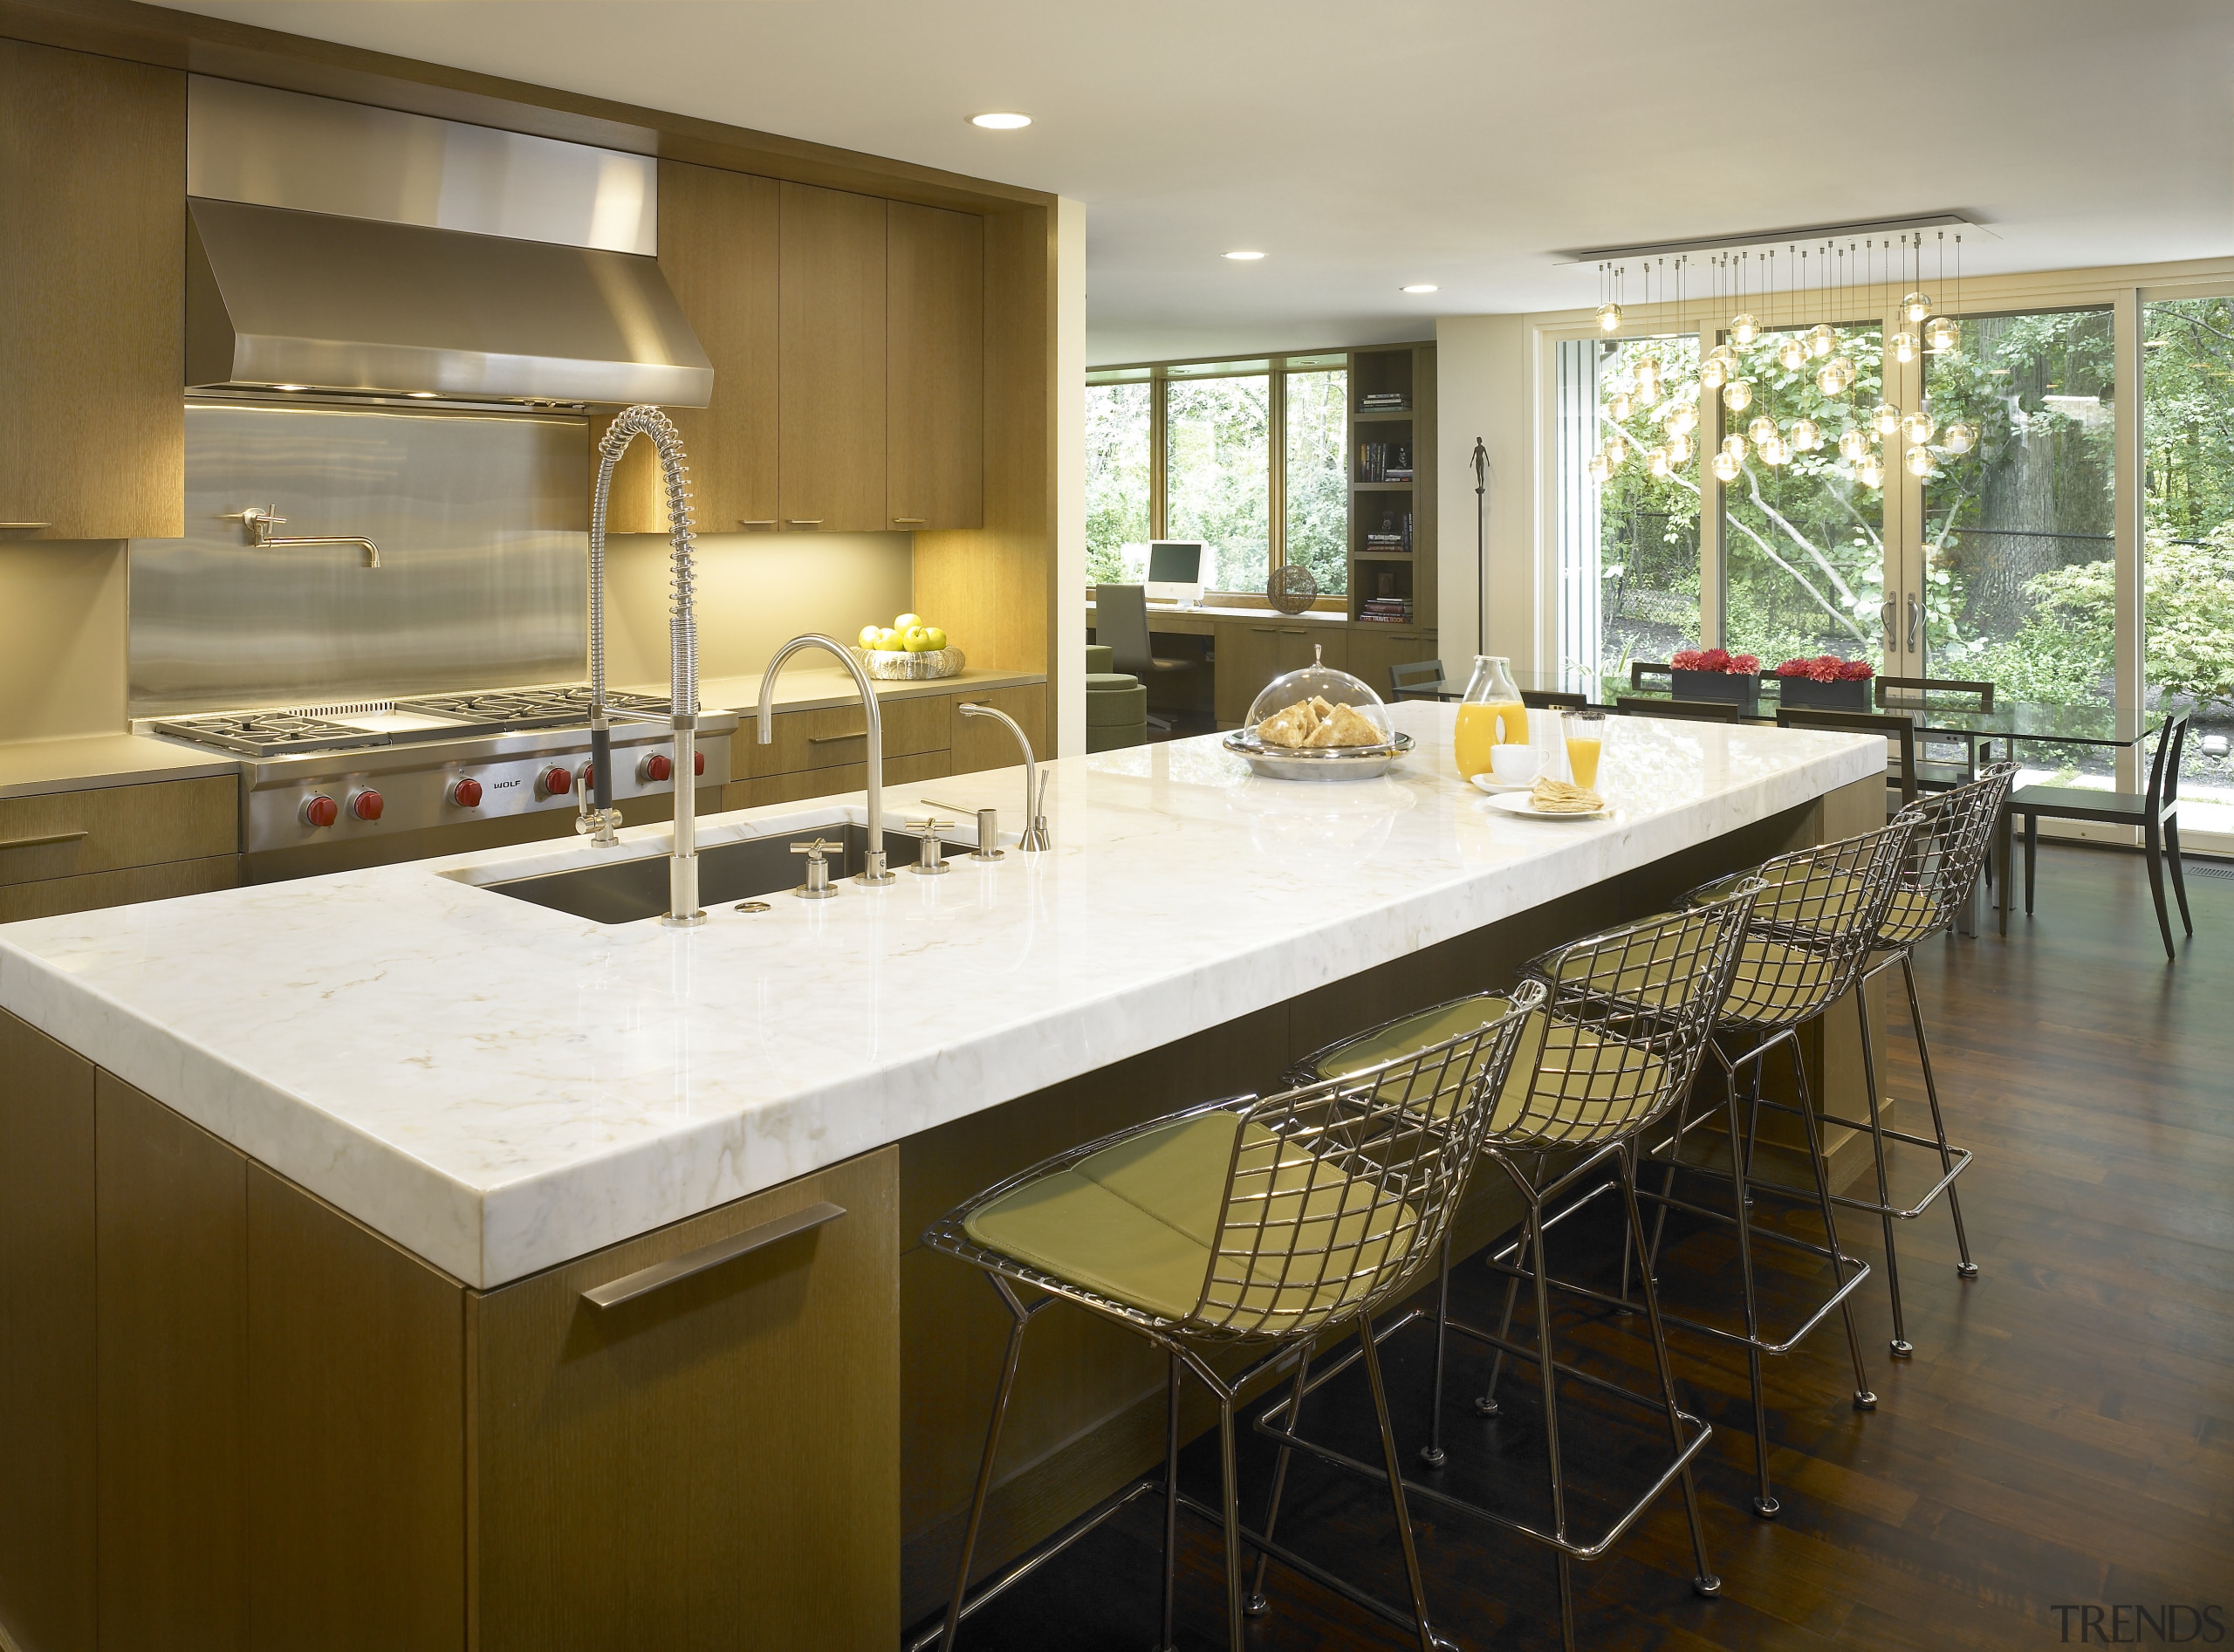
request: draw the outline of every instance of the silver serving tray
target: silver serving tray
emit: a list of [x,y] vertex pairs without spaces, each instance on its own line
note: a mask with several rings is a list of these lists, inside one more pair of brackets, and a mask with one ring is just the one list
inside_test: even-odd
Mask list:
[[1374,746],[1312,750],[1271,747],[1237,730],[1222,742],[1226,749],[1246,760],[1256,775],[1269,778],[1318,782],[1357,780],[1379,777],[1415,744],[1410,736],[1399,731],[1388,743]]

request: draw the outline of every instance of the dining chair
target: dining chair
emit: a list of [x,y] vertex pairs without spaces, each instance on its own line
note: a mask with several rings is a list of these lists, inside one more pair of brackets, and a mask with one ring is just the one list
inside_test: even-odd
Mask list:
[[1734,724],[1741,721],[1742,708],[1733,702],[1715,702],[1626,696],[1617,697],[1616,710],[1622,715]]
[[2165,900],[2164,881],[2168,864],[2185,933],[2192,936],[2193,929],[2184,884],[2176,816],[2179,767],[2189,719],[2184,715],[2169,719],[2160,731],[2145,792],[2139,795],[2044,785],[2021,787],[2011,792],[2001,820],[2003,882],[2000,892],[2000,930],[2005,936],[2013,878],[2008,874],[2013,821],[2021,816],[2025,823],[2025,908],[2028,916],[2033,912],[2038,820],[2044,817],[2140,828],[2141,833],[2154,905],[2169,962],[2177,958]]
[[1410,699],[1440,700],[1445,690],[1444,669],[1439,659],[1390,665],[1388,668],[1392,702]]
[[1589,706],[1586,696],[1580,693],[1564,691],[1524,689],[1520,691],[1523,706],[1533,709],[1584,710]]
[[[1100,585],[1096,587],[1095,631],[1098,641],[1113,648],[1114,672],[1134,676],[1146,685],[1193,669],[1192,661],[1153,655],[1144,586],[1137,585]],[[1151,713],[1147,719],[1149,725],[1168,731],[1172,725],[1169,720]]]
[[1889,743],[1887,778],[1888,786],[1898,786],[1899,803],[1888,805],[1888,817],[1915,800],[1919,786],[1916,757],[1916,726],[1909,717],[1895,714],[1850,712],[1816,709],[1779,707],[1776,718],[1779,728],[1801,728],[1882,735]]
[[[1980,746],[1984,744],[1987,761],[1991,761],[1991,736],[1945,734],[1925,734],[1917,763],[1917,784],[1921,792],[1943,792],[1972,783],[1978,776]],[[1968,699],[1979,712],[1991,713],[1994,708],[1996,684],[1990,681],[1880,675],[1874,679],[1874,699],[1878,708],[1922,709],[1929,697]],[[1951,749],[1959,740],[1962,759],[1956,763],[1934,756],[1933,741],[1943,741]]]
[[1665,661],[1632,661],[1630,667],[1630,685],[1633,689],[1641,689],[1646,686],[1645,679],[1649,676],[1665,679],[1672,682],[1673,665]]

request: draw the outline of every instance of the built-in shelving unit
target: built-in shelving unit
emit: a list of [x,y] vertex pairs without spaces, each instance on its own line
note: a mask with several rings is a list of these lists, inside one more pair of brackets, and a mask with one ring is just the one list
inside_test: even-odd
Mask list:
[[[1411,344],[1352,351],[1349,373],[1350,618],[1360,622],[1388,624],[1393,634],[1409,627],[1429,633],[1435,628],[1435,352],[1432,344]],[[1382,614],[1400,614],[1401,618],[1379,621]]]

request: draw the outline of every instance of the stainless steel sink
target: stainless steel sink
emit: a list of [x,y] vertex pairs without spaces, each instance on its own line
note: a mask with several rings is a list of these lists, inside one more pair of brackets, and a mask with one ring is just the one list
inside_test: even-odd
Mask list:
[[[867,828],[853,822],[816,823],[776,835],[699,847],[700,901],[710,912],[720,905],[786,893],[803,882],[805,857],[791,853],[790,845],[818,837],[843,847],[829,857],[833,883],[862,869],[867,845]],[[669,901],[668,856],[658,853],[478,886],[490,891],[605,924],[622,924],[665,914]],[[904,867],[916,863],[922,845],[917,837],[887,832],[883,840],[889,867]],[[968,853],[972,845],[947,843],[948,853]],[[845,895],[867,894],[860,886],[842,884]]]

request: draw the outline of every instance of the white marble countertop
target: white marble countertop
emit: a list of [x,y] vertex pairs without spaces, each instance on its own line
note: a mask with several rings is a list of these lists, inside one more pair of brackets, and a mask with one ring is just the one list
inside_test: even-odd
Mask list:
[[[1048,765],[1052,853],[956,870],[811,904],[778,894],[760,915],[720,907],[701,929],[599,925],[473,886],[613,853],[543,843],[0,927],[0,1004],[469,1284],[502,1283],[1294,996],[1700,842],[1882,770],[1882,741],[1848,734],[1609,718],[1600,784],[1619,812],[1609,822],[1532,821],[1502,814],[1456,778],[1448,743],[1455,707],[1411,702],[1392,709],[1421,745],[1390,777],[1333,786],[1257,780],[1211,737],[1063,759]],[[1020,778],[1014,768],[890,788],[885,806],[895,817],[922,794],[1018,818]],[[701,847],[833,818],[827,800],[710,817]],[[664,826],[624,834],[640,853],[665,848]]]
[[132,784],[237,774],[239,761],[224,754],[154,737],[125,733],[0,743],[0,799]]

